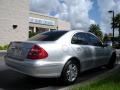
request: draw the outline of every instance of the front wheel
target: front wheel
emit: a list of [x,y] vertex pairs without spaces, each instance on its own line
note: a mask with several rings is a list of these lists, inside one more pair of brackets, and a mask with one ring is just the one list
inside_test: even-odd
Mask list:
[[61,79],[64,83],[65,84],[71,84],[76,81],[76,80],[78,76],[78,67],[76,63],[71,61],[68,61],[63,70],[62,74]]

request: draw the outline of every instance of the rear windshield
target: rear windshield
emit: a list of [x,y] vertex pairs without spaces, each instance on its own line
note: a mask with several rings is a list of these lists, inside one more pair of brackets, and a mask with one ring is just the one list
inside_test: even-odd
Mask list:
[[40,33],[30,38],[29,41],[54,41],[58,39],[68,31],[50,31],[48,32]]

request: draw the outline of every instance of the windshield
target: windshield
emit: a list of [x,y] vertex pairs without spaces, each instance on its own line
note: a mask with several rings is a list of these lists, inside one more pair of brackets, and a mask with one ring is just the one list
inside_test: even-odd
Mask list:
[[54,41],[58,39],[68,31],[50,31],[48,32],[40,33],[30,38],[29,41]]

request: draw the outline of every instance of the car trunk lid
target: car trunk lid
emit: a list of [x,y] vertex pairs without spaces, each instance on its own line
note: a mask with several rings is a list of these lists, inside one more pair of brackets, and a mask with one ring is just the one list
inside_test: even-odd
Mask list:
[[11,42],[7,51],[7,56],[10,57],[20,60],[24,60],[27,56],[28,53],[31,48],[35,43],[36,42]]

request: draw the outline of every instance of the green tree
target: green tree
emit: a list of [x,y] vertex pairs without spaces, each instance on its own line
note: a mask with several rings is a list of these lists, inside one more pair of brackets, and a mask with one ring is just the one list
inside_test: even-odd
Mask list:
[[103,42],[110,41],[111,40],[111,36],[107,34],[105,34],[103,38]]
[[103,38],[103,34],[99,26],[100,25],[92,24],[91,24],[89,28],[89,32],[93,33],[94,34],[100,39],[102,40]]
[[39,34],[37,32],[33,32],[29,31],[29,38],[33,37],[34,35]]

